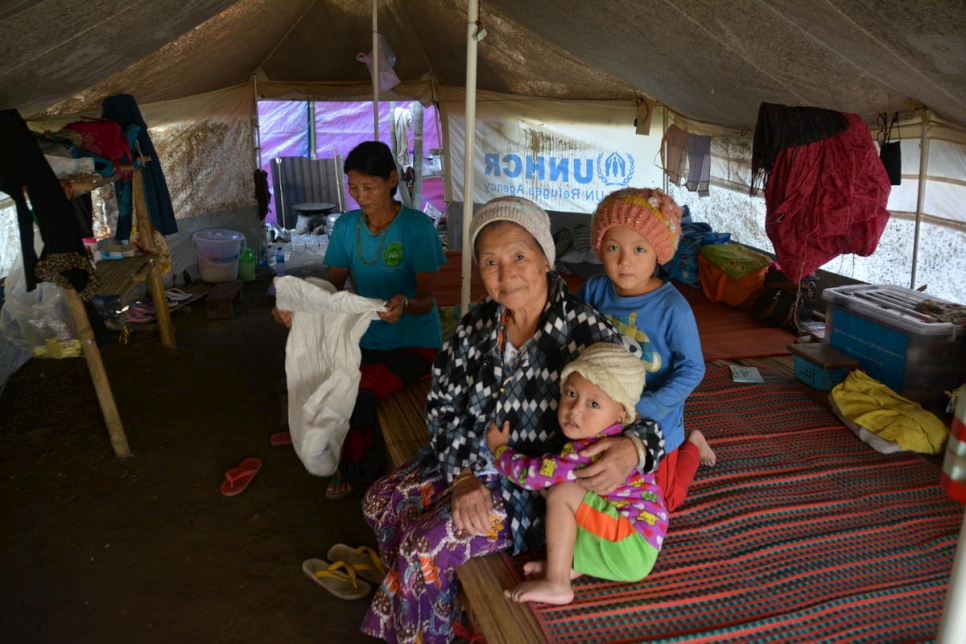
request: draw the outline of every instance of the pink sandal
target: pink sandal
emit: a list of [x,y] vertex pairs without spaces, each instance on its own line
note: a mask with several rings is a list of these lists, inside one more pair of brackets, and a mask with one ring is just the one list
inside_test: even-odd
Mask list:
[[221,493],[226,496],[235,496],[242,493],[255,475],[261,469],[263,461],[259,458],[251,457],[253,458],[247,458],[237,467],[229,469],[225,474],[225,479],[221,485]]

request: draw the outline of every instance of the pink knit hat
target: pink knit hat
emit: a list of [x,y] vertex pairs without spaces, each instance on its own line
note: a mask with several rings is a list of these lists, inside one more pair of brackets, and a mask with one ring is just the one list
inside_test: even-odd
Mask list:
[[591,247],[596,256],[601,257],[601,242],[606,231],[615,226],[623,226],[634,230],[654,248],[660,265],[666,263],[674,256],[680,234],[681,209],[670,196],[658,189],[645,189],[625,188],[612,193],[601,201],[593,217],[591,231]]

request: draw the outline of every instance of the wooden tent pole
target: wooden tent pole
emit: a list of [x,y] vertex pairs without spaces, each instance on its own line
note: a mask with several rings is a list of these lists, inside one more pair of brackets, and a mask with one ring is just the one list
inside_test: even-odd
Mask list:
[[[152,257],[148,279],[152,300],[154,304],[162,346],[169,349],[177,347],[174,332],[162,277],[158,265]],[[150,221],[148,214],[144,192],[144,180],[142,168],[136,167],[133,171],[133,200],[135,220],[141,233],[140,240],[144,251],[150,254],[154,249],[154,228]]]
[[109,433],[112,446],[117,456],[123,458],[130,456],[130,450],[113,395],[84,305],[76,291],[72,289],[64,289],[68,306],[72,316],[101,408]]

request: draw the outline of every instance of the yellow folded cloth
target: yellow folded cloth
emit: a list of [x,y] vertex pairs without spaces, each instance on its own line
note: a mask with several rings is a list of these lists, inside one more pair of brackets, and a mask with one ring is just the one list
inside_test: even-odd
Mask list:
[[882,438],[895,444],[901,449],[930,454],[940,454],[950,431],[941,420],[917,403],[904,398],[863,372],[854,369],[830,394],[833,409],[842,417]]

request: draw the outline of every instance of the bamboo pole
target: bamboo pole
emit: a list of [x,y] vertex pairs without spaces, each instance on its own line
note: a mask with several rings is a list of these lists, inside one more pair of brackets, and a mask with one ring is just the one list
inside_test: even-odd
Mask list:
[[76,291],[72,289],[63,289],[79,337],[88,367],[108,430],[112,446],[117,456],[123,458],[130,456],[130,450],[113,395],[84,305]]
[[[148,281],[152,299],[155,309],[162,346],[169,349],[176,348],[176,343],[173,326],[167,302],[162,276],[156,262],[151,258],[150,263],[151,267],[149,272]],[[144,251],[150,254],[154,251],[154,228],[149,219],[144,193],[143,174],[142,167],[134,168],[133,181],[133,202],[137,224],[140,231],[141,244]]]

